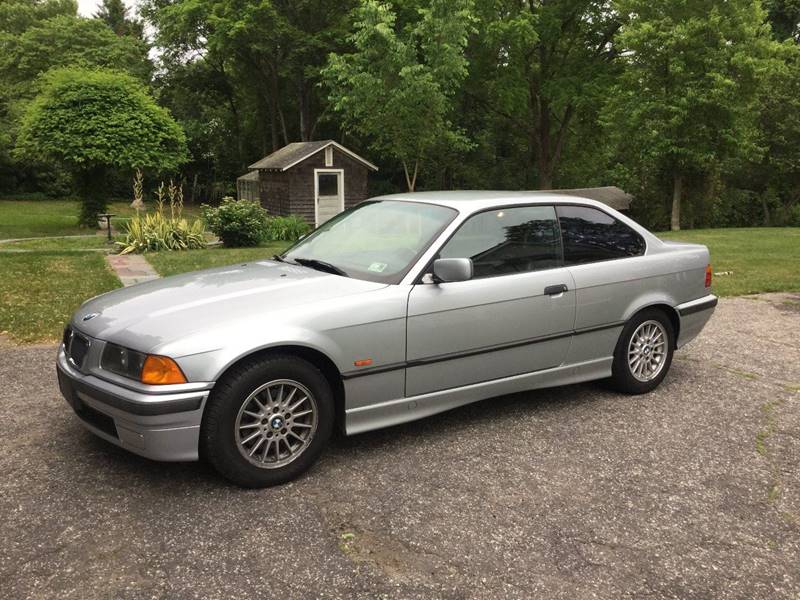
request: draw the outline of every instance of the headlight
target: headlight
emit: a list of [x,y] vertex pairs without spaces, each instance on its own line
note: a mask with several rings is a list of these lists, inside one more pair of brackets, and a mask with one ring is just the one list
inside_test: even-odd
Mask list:
[[101,358],[101,368],[122,376],[137,380],[140,380],[143,367],[147,355],[114,344],[106,343]]
[[106,343],[101,358],[101,367],[106,370],[150,385],[177,384],[186,383],[187,381],[181,369],[173,359],[164,356],[150,355],[131,350],[111,343]]

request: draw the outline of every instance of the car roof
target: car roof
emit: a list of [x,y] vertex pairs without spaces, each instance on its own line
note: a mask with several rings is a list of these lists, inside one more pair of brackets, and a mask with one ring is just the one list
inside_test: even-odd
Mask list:
[[462,190],[453,191],[408,192],[404,193],[385,195],[373,198],[371,200],[385,200],[428,203],[450,207],[460,211],[470,213],[502,205],[546,204],[563,203],[580,204],[614,210],[606,204],[590,199],[572,195],[543,191],[484,191]]

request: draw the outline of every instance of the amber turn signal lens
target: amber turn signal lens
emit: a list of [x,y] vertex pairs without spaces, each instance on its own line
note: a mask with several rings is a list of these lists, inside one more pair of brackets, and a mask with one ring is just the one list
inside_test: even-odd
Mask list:
[[178,384],[187,382],[185,377],[180,368],[174,360],[168,357],[153,355],[148,355],[142,368],[141,375],[141,382],[147,384],[159,385],[164,384]]
[[705,275],[705,287],[707,288],[711,287],[712,281],[712,267],[709,263],[706,268]]

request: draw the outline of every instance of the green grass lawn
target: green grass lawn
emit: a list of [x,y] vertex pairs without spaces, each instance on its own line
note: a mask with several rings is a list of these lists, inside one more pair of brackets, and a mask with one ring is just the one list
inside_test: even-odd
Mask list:
[[[78,201],[62,200],[0,200],[0,240],[33,237],[91,234],[92,230],[78,227],[77,220],[79,205]],[[111,221],[116,229],[135,212],[127,202],[113,202],[108,206],[109,212],[119,215]],[[183,214],[188,217],[198,216],[200,211],[199,206],[186,206]],[[149,204],[148,209],[153,207]]]
[[288,246],[288,242],[277,242],[270,245],[264,245],[253,248],[237,248],[229,249],[218,246],[208,248],[204,250],[192,250],[180,252],[167,252],[149,253],[145,255],[147,259],[160,275],[167,276],[202,269],[270,258],[275,254],[280,252]]
[[719,229],[691,230],[676,232],[664,232],[657,234],[661,239],[705,244],[710,249],[712,269],[715,273],[728,272],[732,274],[713,277],[713,292],[724,297],[765,292],[800,291],[800,228],[741,228],[736,229]]
[[64,325],[80,304],[86,299],[121,286],[119,280],[107,267],[103,253],[69,250],[39,250],[21,253],[0,252],[0,332],[21,343],[52,342],[60,339]]

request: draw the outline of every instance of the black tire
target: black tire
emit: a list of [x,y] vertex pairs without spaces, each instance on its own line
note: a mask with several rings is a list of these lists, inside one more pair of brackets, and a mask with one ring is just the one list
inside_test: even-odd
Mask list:
[[[663,380],[670,367],[675,346],[675,334],[673,325],[669,317],[662,310],[655,308],[642,310],[631,318],[624,327],[615,349],[612,367],[612,376],[609,381],[612,388],[618,391],[629,394],[643,394],[654,390]],[[628,359],[628,351],[632,336],[646,322],[656,322],[660,324],[666,337],[663,364],[655,377],[646,381],[642,381],[634,375]]]
[[[323,451],[332,433],[335,415],[333,394],[326,378],[314,365],[298,357],[287,355],[276,355],[247,362],[231,370],[214,388],[206,406],[200,433],[200,454],[226,479],[242,487],[259,488],[282,484],[299,476],[315,463]],[[237,435],[240,412],[245,409],[244,404],[254,391],[268,383],[282,380],[297,382],[311,394],[316,413],[315,428],[307,442],[301,446],[302,450],[287,464],[280,466],[256,466],[243,453],[248,449],[241,450]],[[276,461],[280,459],[281,444],[275,439],[277,449]],[[262,426],[265,436],[272,433],[268,426]],[[270,415],[259,423],[268,423]],[[288,447],[284,441],[284,448],[289,455]]]

